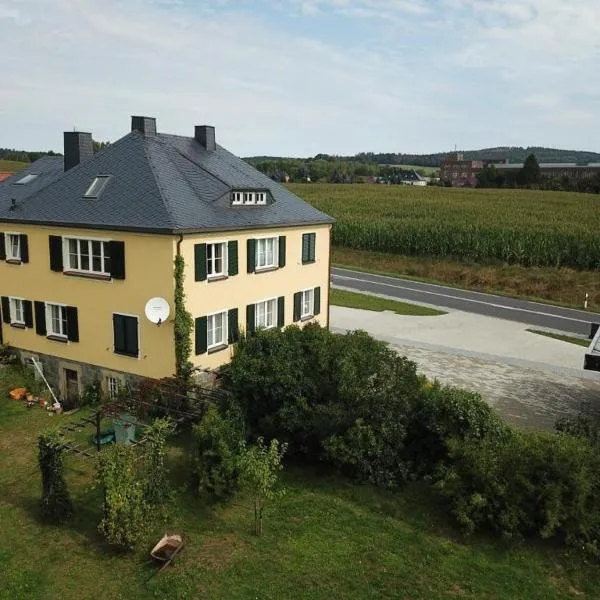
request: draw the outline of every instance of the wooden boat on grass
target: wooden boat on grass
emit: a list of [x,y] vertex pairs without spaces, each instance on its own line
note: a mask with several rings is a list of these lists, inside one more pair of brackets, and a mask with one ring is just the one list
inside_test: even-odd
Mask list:
[[169,535],[165,534],[154,547],[150,553],[153,558],[164,563],[159,572],[165,568],[173,561],[184,545],[181,535],[175,534]]

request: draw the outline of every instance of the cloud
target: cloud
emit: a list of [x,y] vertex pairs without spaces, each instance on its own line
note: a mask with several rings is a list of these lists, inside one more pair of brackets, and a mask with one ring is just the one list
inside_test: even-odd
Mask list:
[[360,151],[435,151],[453,147],[510,143],[578,146],[600,138],[594,113],[600,93],[600,75],[596,70],[600,45],[600,8],[587,0],[506,0],[182,0],[12,0],[10,4],[0,2],[0,37],[4,57],[3,81],[10,84],[0,86],[0,128],[3,146],[60,149],[62,132],[75,126],[93,131],[97,138],[115,140],[127,131],[129,114],[157,115],[159,130],[190,135],[194,124],[215,123],[219,141],[236,153],[310,155],[320,152],[354,153]]

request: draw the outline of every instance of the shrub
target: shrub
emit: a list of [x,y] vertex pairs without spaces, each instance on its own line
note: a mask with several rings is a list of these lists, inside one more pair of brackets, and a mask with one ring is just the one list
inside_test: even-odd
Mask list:
[[124,550],[131,550],[137,547],[144,538],[148,530],[151,511],[146,499],[146,492],[144,478],[139,476],[136,466],[136,455],[135,448],[127,445],[116,444],[108,447],[97,455],[97,480],[104,490],[103,505],[103,517],[99,525],[99,530],[103,535],[108,543]]
[[496,436],[505,434],[507,427],[493,408],[484,401],[479,394],[450,386],[441,386],[437,381],[432,384],[425,383],[414,407],[405,442],[406,450],[406,460],[411,466],[411,472],[422,476],[431,474],[440,463],[448,460],[448,441],[455,439],[463,440],[472,439],[480,439],[491,435]]
[[451,503],[453,512],[458,522],[469,532],[489,528],[507,537],[538,536],[542,538],[558,538],[568,543],[583,546],[589,553],[598,554],[600,547],[600,506],[597,500],[600,493],[600,457],[596,449],[586,440],[576,437],[545,432],[521,432],[513,429],[508,435],[453,441],[449,447],[450,465],[441,470],[436,487]]
[[38,457],[42,481],[42,489],[41,512],[44,519],[54,522],[60,522],[70,517],[74,511],[63,474],[64,466],[63,462],[62,449],[63,440],[58,432],[52,431],[43,433],[38,437]]
[[196,466],[196,473],[199,491],[211,494],[218,498],[225,498],[230,496],[238,489],[239,462],[244,440],[243,432],[240,422],[232,410],[227,411],[222,414],[217,406],[210,406],[200,422],[195,426],[194,430],[198,443],[198,454]]

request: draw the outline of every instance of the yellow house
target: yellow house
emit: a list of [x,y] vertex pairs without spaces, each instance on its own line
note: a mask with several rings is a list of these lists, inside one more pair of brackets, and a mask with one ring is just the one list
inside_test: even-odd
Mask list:
[[184,307],[193,319],[191,363],[197,368],[210,371],[229,361],[238,332],[315,321],[328,326],[331,219],[215,143],[215,130],[209,126],[196,126],[192,138],[158,133],[155,118],[132,117],[131,132],[94,155],[91,133],[65,132],[64,157],[43,157],[0,184],[0,341],[16,350],[24,362],[34,358],[62,398],[80,395],[87,384],[100,379],[106,394],[114,395],[122,383],[134,384],[142,377],[161,378],[176,373],[175,323],[175,258],[180,255],[184,263]]

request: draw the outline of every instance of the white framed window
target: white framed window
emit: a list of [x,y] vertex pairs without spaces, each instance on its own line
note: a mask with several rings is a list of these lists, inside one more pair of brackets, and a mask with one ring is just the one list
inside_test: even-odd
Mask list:
[[86,273],[110,276],[110,245],[108,241],[92,239],[76,238],[64,238],[65,263],[69,271],[74,271]]
[[45,307],[46,309],[46,314],[47,334],[51,336],[63,337],[67,338],[67,313],[65,305],[46,303]]
[[206,245],[207,274],[208,278],[221,276],[225,276],[227,273],[227,243],[223,242],[216,243],[210,243]]
[[260,191],[234,191],[232,194],[232,205],[265,205],[267,200],[267,196],[266,192]]
[[301,291],[301,318],[312,317],[314,314],[314,288],[309,289]]
[[21,235],[17,233],[5,233],[5,251],[7,260],[21,260]]
[[110,176],[106,175],[102,175],[95,178],[87,189],[84,194],[84,198],[97,198],[103,190],[106,185],[108,181]]
[[264,301],[255,304],[255,328],[266,328],[266,329],[275,327],[277,323],[277,299],[275,298]]
[[207,316],[207,348],[209,349],[228,344],[228,334],[227,311],[222,311]]
[[116,399],[118,396],[120,388],[120,381],[117,377],[107,376],[106,381],[106,388],[109,399]]
[[256,239],[256,269],[275,267],[278,266],[278,237],[271,237],[269,238],[262,238]]
[[10,317],[11,324],[18,324],[23,325],[25,324],[24,313],[24,308],[23,299],[10,297],[9,299]]

